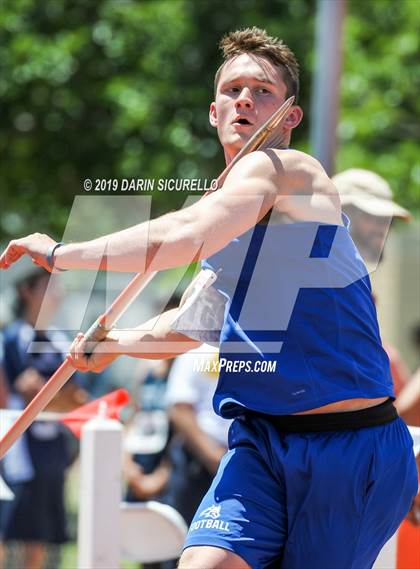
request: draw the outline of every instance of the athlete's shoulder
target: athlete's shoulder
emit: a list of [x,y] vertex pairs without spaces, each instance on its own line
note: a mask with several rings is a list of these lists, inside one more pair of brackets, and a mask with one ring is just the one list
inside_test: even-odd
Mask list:
[[244,194],[248,195],[251,193],[268,196],[270,195],[274,198],[277,192],[277,185],[282,172],[281,165],[264,151],[254,151],[240,159],[232,168],[227,176],[223,186],[225,190],[229,188]]
[[321,163],[314,157],[304,152],[292,149],[281,151],[277,150],[276,153],[281,157],[284,174],[289,190],[301,194],[321,194],[338,200],[338,192]]
[[272,150],[281,162],[283,174],[282,179],[278,185],[280,198],[279,209],[293,219],[297,221],[302,220],[318,220],[328,223],[341,224],[341,207],[338,192],[320,162],[312,156],[304,152],[292,149]]
[[273,154],[266,150],[256,150],[242,157],[233,167],[230,173],[237,176],[239,175],[245,177],[252,175],[257,176],[262,175],[267,176],[276,171],[276,163],[278,162]]
[[294,177],[302,175],[307,179],[311,177],[321,177],[329,181],[328,176],[320,162],[312,156],[304,152],[293,149],[273,149],[269,148],[263,150],[255,151],[244,157],[234,166],[234,170],[244,176],[254,175],[268,177],[275,177],[278,182]]
[[273,152],[281,162],[284,168],[292,170],[305,169],[303,170],[312,169],[322,172],[326,175],[326,173],[320,162],[315,158],[309,154],[299,150],[289,148],[287,149],[270,149],[265,152]]

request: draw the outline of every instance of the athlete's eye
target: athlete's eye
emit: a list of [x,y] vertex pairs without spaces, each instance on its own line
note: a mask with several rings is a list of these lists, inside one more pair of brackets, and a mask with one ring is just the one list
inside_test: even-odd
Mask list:
[[270,94],[271,92],[270,90],[264,87],[261,87],[256,90],[257,94],[261,94],[265,95],[266,94]]

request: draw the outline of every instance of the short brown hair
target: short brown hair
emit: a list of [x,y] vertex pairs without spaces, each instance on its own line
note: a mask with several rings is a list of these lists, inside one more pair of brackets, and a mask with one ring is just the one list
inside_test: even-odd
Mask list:
[[220,42],[219,46],[223,54],[224,61],[215,74],[214,87],[216,93],[222,70],[226,63],[232,59],[244,53],[257,55],[266,58],[281,69],[283,79],[287,87],[287,97],[295,95],[295,102],[297,101],[299,90],[299,65],[294,54],[287,45],[284,44],[282,40],[269,36],[266,31],[256,27],[231,32],[224,36]]

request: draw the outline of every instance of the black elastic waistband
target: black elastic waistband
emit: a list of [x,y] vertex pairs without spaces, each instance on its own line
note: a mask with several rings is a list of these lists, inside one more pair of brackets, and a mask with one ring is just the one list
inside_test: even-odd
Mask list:
[[328,431],[351,430],[382,425],[391,422],[397,418],[398,414],[392,400],[388,400],[376,406],[360,410],[353,411],[299,415],[271,415],[251,412],[249,415],[263,418],[269,421],[279,430],[285,432],[317,432]]

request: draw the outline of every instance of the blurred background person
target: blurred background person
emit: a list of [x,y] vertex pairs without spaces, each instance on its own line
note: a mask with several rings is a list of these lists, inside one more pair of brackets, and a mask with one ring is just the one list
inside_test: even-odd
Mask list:
[[[15,495],[14,501],[0,502],[1,513],[0,520],[1,530],[6,546],[6,566],[10,569],[43,569],[46,565],[48,544],[60,545],[67,540],[66,515],[64,500],[65,471],[75,457],[69,443],[70,436],[63,425],[53,422],[35,422],[5,457],[3,463],[5,481]],[[16,284],[17,303],[15,320],[3,329],[3,357],[2,364],[9,394],[7,406],[14,409],[22,409],[29,403],[63,361],[63,344],[67,339],[61,332],[50,329],[43,331],[35,329],[41,306],[45,325],[51,321],[60,303],[60,290],[53,285],[46,293],[50,275],[40,268],[33,270]],[[61,410],[71,409],[85,401],[85,393],[73,381],[64,387],[56,401],[50,405],[50,409]],[[53,567],[58,566],[59,548],[51,548],[55,553],[55,560],[51,562]],[[33,342],[38,342],[31,352],[30,347]],[[19,547],[8,547],[16,541]]]
[[[414,426],[420,428],[420,363],[417,368],[408,384],[402,390],[397,398],[395,404],[400,415],[408,425]],[[407,517],[410,522],[416,526],[420,526],[420,480],[419,483],[419,491],[413,502],[411,510]],[[413,338],[416,349],[418,355],[420,355],[420,325],[417,325],[413,331]],[[420,452],[418,452],[416,458],[418,471],[420,477]]]
[[[409,382],[399,394],[396,401],[396,406],[400,415],[405,421],[409,425],[420,427],[420,362],[418,362],[416,369]],[[420,324],[414,328],[412,335],[414,345],[415,345],[417,356],[420,357]],[[420,522],[420,515],[419,517],[419,524]]]
[[[350,234],[368,268],[374,269],[384,259],[384,249],[387,235],[395,219],[408,222],[411,217],[409,212],[394,201],[391,188],[385,180],[374,172],[368,170],[353,168],[342,172],[333,176],[332,181],[339,192],[343,210],[350,219]],[[410,379],[410,373],[398,350],[385,340],[383,344],[389,358],[395,392],[397,396]],[[376,303],[376,294],[374,294]]]
[[[0,366],[0,409],[4,409],[7,405],[8,393],[3,367],[2,366]],[[0,519],[0,569],[4,569],[4,556],[3,537],[1,523]],[[2,348],[2,335],[0,330],[0,361],[4,360],[3,359]],[[3,476],[1,465],[0,467],[0,476]],[[0,422],[1,420],[1,410],[0,412]],[[0,501],[2,497],[0,494]]]
[[215,475],[221,459],[227,449],[227,438],[230,421],[223,419],[214,412],[212,402],[218,376],[218,350],[204,343],[198,348],[176,358],[168,378],[167,399],[169,416],[174,430],[174,438],[171,448],[172,466],[173,470],[169,490],[168,502],[179,511],[189,525],[197,508]]
[[[392,191],[388,183],[382,177],[371,171],[360,169],[350,169],[335,175],[332,179],[340,194],[343,210],[351,219],[350,232],[357,247],[367,266],[374,268],[384,259],[384,250],[387,236],[390,229],[396,220],[407,222],[411,219],[410,213],[394,201]],[[416,370],[411,378],[409,370],[397,349],[384,340],[384,347],[389,357],[396,398],[395,404],[400,415],[408,425],[420,426],[420,367]],[[418,494],[407,517],[414,525],[420,525],[420,494]],[[420,349],[420,326],[414,330],[414,340],[418,354]],[[420,455],[416,456],[418,471],[420,471]]]
[[[0,368],[0,409],[5,408],[7,403],[8,395],[8,393],[7,386],[3,368]],[[2,361],[3,357],[2,358],[1,348],[0,350],[0,361]],[[2,337],[0,333],[0,345],[2,342]]]
[[[124,477],[127,484],[126,501],[131,502],[140,502],[151,500],[166,502],[166,496],[171,473],[171,467],[169,455],[169,445],[171,437],[166,397],[168,376],[174,360],[165,360],[140,360],[134,372],[134,380],[131,385],[130,390],[135,411],[125,430],[125,437],[124,446],[126,453],[124,460]],[[175,293],[167,303],[165,310],[177,307],[181,298]],[[169,566],[164,563],[143,563],[142,568],[147,569],[159,569]]]
[[125,458],[125,473],[128,486],[127,501],[142,501],[159,498],[166,488],[170,471],[166,453],[169,436],[168,419],[166,411],[165,398],[166,384],[171,362],[171,360],[161,360],[148,363],[146,367],[142,366],[136,387],[132,392],[132,397],[136,402],[136,412],[129,424],[124,447],[134,452]]
[[339,173],[331,178],[339,193],[343,210],[349,217],[351,221],[350,231],[352,238],[365,262],[369,264],[373,263],[378,264],[383,258],[385,242],[391,225],[396,218],[408,222],[411,218],[410,213],[394,201],[391,189],[387,181],[374,172],[362,169],[352,168]]
[[[416,426],[420,428],[420,362],[418,365],[410,381],[400,393],[396,400],[395,404],[401,417],[405,420],[408,425]],[[411,510],[407,517],[410,522],[416,526],[420,526],[420,479],[419,482],[419,491],[413,502]],[[413,338],[416,349],[417,355],[420,356],[420,324],[413,329]],[[420,452],[418,452],[416,457],[417,467],[420,476]]]
[[[131,391],[132,399],[135,403],[136,411],[126,430],[124,447],[127,453],[124,458],[123,473],[127,485],[126,502],[141,502],[151,500],[164,501],[164,494],[166,493],[171,471],[168,455],[169,431],[169,422],[166,410],[165,396],[168,374],[173,360],[142,361],[137,370],[137,375],[135,385]],[[146,569],[159,569],[165,565],[159,563],[144,563],[140,566]]]

